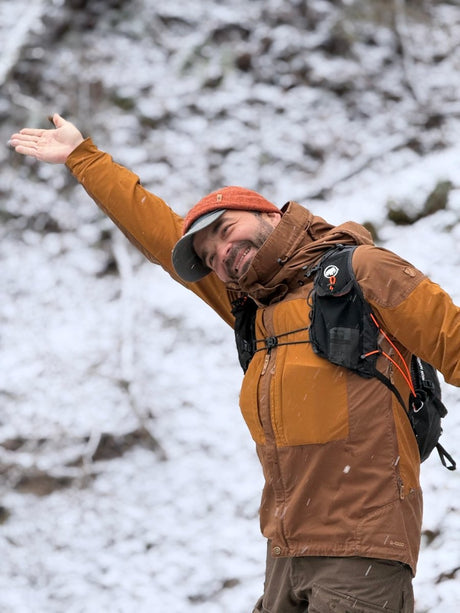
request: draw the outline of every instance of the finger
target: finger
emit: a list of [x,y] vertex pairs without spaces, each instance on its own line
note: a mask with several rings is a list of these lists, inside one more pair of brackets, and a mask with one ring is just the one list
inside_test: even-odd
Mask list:
[[9,141],[10,144],[14,146],[19,145],[17,144],[28,145],[28,144],[32,145],[36,144],[38,142],[38,138],[33,136],[25,135],[18,133],[18,134],[13,134]]
[[36,157],[38,153],[36,148],[34,147],[26,146],[22,145],[18,145],[15,147],[15,151],[20,154],[29,156]]
[[41,137],[45,131],[46,130],[41,129],[26,128],[22,129],[21,129],[19,134],[22,135],[28,135],[37,137]]

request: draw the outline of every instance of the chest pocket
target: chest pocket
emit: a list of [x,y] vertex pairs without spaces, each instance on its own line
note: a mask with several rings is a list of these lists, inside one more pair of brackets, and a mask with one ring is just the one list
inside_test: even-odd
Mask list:
[[240,404],[243,415],[255,441],[260,444],[274,438],[278,446],[317,444],[346,439],[348,435],[347,377],[345,370],[314,354],[306,327],[309,321],[309,308],[306,298],[282,302],[266,309],[267,327],[261,325],[260,312],[256,321],[256,339],[278,336],[281,341],[274,347],[257,351],[244,378],[240,396]]

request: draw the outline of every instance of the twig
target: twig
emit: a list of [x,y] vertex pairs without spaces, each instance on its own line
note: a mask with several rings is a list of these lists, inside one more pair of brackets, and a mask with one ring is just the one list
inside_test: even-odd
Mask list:
[[35,0],[35,2],[30,2],[26,11],[22,12],[21,16],[16,22],[14,27],[9,29],[7,37],[2,43],[2,50],[0,60],[0,85],[3,85],[7,80],[9,73],[14,67],[20,55],[22,48],[26,42],[30,30],[33,25],[41,16],[44,5],[44,0]]
[[135,379],[134,357],[135,353],[133,341],[134,333],[134,314],[133,310],[135,302],[132,295],[133,269],[125,238],[117,231],[113,231],[112,236],[112,248],[120,275],[121,285],[121,294],[122,310],[120,360],[121,378],[120,383],[127,393],[131,407],[141,426],[150,438],[152,445],[161,460],[166,460],[166,453],[157,439],[150,430],[148,423],[148,417],[140,410],[133,390]]
[[412,78],[412,74],[414,71],[414,64],[412,56],[409,49],[410,43],[409,29],[407,24],[406,15],[406,4],[405,0],[394,0],[395,14],[395,30],[400,42],[401,49],[403,70],[407,87],[414,99],[421,108],[427,103],[422,98],[414,79]]
[[332,191],[338,185],[358,175],[370,167],[374,163],[383,158],[387,155],[394,152],[405,148],[412,139],[410,136],[404,136],[404,138],[398,140],[390,146],[355,162],[341,175],[334,174],[335,178],[327,184],[323,184],[298,199],[301,201],[312,199],[320,199],[326,197],[328,193]]

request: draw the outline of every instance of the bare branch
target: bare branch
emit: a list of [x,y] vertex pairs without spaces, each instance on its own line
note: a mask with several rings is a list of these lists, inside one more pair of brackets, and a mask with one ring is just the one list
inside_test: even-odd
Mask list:
[[29,3],[26,11],[24,11],[21,17],[12,28],[2,28],[5,30],[2,34],[2,51],[0,57],[0,86],[4,84],[19,58],[22,48],[26,42],[29,32],[34,24],[39,20],[45,8],[45,4],[44,0],[36,0]]
[[166,454],[159,442],[153,434],[148,424],[149,418],[139,407],[134,389],[135,383],[135,353],[133,341],[134,335],[134,310],[136,302],[132,295],[133,279],[133,268],[125,238],[117,231],[113,231],[112,248],[120,275],[121,285],[122,316],[121,321],[121,345],[120,350],[121,384],[126,390],[132,410],[135,414],[141,426],[150,437],[152,444],[161,460],[166,459]]
[[410,35],[406,17],[406,0],[394,0],[395,14],[395,30],[399,40],[401,49],[403,70],[407,87],[410,93],[419,106],[424,106],[425,102],[422,97],[415,79],[413,78],[414,72],[414,64],[412,55],[410,51]]

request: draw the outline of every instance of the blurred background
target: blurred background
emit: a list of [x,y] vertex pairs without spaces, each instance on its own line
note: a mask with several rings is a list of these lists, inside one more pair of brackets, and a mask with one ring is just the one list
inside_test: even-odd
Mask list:
[[[182,214],[207,192],[232,183],[260,191],[279,206],[294,199],[336,224],[351,218],[367,225],[380,245],[397,251],[441,284],[459,304],[460,183],[458,169],[460,149],[460,6],[457,0],[193,0],[14,0],[0,0],[0,230],[0,539],[0,611],[7,613],[249,612],[262,591],[265,548],[258,526],[258,504],[262,482],[255,450],[238,411],[240,373],[230,329],[134,250],[97,208],[65,169],[22,158],[6,145],[11,134],[24,126],[50,128],[47,117],[55,111],[72,121],[102,149],[135,172],[143,184]],[[416,580],[417,613],[456,613],[460,606],[460,562],[459,477],[444,470],[435,457],[422,466],[426,510],[419,575]],[[449,410],[442,443],[454,454],[460,430],[459,391],[445,385],[445,400]]]

